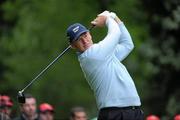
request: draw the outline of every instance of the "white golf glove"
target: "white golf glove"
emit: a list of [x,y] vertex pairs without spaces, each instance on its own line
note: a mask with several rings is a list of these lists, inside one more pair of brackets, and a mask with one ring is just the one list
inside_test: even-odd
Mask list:
[[97,15],[100,16],[104,16],[113,18],[114,19],[119,17],[115,14],[117,13],[111,12],[110,12],[106,10],[107,11],[105,11]]
[[[109,11],[105,11],[97,15],[99,17],[100,16],[104,16],[108,18],[112,18],[110,16],[110,12]],[[96,25],[97,23],[97,19],[96,19],[92,21],[91,24]]]
[[110,12],[110,16],[114,19],[117,17],[116,13],[112,12]]
[[99,14],[98,15],[98,16],[102,16],[111,17],[111,15],[109,11],[105,11]]

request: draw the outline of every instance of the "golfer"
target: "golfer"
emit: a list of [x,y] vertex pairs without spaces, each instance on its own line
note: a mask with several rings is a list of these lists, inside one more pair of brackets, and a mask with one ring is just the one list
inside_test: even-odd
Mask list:
[[133,81],[126,68],[121,62],[132,50],[134,46],[131,37],[124,24],[118,18],[115,13],[111,13],[106,11],[97,16],[97,17],[94,21],[90,22],[97,27],[107,26],[108,32],[104,39],[98,43],[93,43],[91,34],[90,34],[89,30],[82,25],[78,23],[69,26],[67,30],[67,34],[70,43],[73,48],[77,50],[78,59],[83,72],[87,81],[94,92],[99,112],[98,120],[143,120],[143,113],[140,108],[141,103]]

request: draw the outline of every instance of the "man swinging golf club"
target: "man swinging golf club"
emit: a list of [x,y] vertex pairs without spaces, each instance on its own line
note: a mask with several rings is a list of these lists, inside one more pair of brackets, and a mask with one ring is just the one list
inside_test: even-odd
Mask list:
[[89,31],[82,25],[78,23],[69,26],[67,30],[67,35],[69,39],[69,43],[71,44],[72,48],[76,49],[78,53],[78,59],[83,72],[87,81],[94,92],[96,99],[97,104],[100,111],[99,113],[98,120],[143,120],[143,113],[139,106],[141,105],[140,99],[137,92],[133,81],[131,77],[125,67],[121,62],[130,53],[134,46],[130,35],[125,26],[118,18],[115,13],[111,13],[107,11],[102,12],[104,13],[99,14],[95,20],[90,23],[97,27],[102,27],[106,25],[108,29],[108,32],[105,38],[101,41],[99,43],[93,44],[92,37]]

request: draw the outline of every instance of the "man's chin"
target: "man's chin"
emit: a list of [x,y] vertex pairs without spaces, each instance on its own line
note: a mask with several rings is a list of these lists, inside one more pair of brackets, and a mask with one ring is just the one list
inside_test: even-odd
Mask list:
[[29,113],[28,116],[35,116],[37,114],[35,113]]
[[86,44],[88,45],[84,46],[85,49],[87,49],[92,45],[90,44]]

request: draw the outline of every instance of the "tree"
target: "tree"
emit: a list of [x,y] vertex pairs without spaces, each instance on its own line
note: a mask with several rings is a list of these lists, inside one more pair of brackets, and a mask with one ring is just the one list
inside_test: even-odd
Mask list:
[[[180,83],[179,78],[180,62],[179,49],[180,51],[179,45],[180,43],[178,39],[179,39],[180,26],[180,1],[178,0],[174,0],[170,1],[166,0],[165,1],[159,0],[154,1],[146,0],[142,0],[142,4],[147,15],[147,19],[149,27],[150,35],[148,42],[145,46],[144,52],[147,53],[146,56],[151,62],[153,69],[154,70],[152,75],[149,79],[147,83],[147,87],[145,87],[149,89],[149,94],[146,99],[146,105],[149,106],[149,113],[150,111],[165,117],[166,113],[168,117],[171,117],[177,113],[180,112],[180,107],[177,107],[178,103],[180,99],[180,92],[179,85]],[[150,52],[146,51],[150,49]]]

